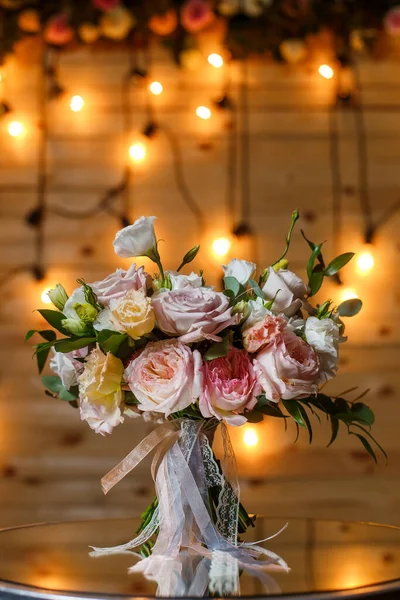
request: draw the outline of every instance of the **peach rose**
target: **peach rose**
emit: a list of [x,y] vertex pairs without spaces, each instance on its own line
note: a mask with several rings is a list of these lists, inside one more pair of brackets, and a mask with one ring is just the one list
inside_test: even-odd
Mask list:
[[254,360],[254,367],[258,380],[268,399],[277,403],[281,399],[287,400],[306,397],[318,392],[320,366],[318,357],[312,347],[291,331],[285,331],[274,343],[261,350]]
[[288,321],[282,316],[275,316],[271,314],[267,314],[262,320],[243,331],[242,338],[244,347],[248,352],[252,354],[273,343],[282,335]]

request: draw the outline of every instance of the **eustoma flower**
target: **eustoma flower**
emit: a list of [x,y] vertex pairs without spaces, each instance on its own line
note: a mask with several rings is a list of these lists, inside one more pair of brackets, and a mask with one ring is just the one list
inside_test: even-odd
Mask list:
[[285,331],[281,337],[276,339],[276,341],[259,352],[254,360],[254,368],[260,384],[269,400],[277,402],[281,399],[287,400],[306,397],[317,392],[320,366],[318,357],[312,347],[291,331]]
[[267,269],[267,279],[262,289],[267,299],[274,301],[271,309],[273,312],[282,313],[289,317],[294,315],[301,308],[304,297],[310,290],[303,280],[292,272],[286,269],[280,269],[276,272],[272,266]]
[[235,258],[230,261],[228,265],[222,265],[223,270],[225,276],[230,276],[234,277],[243,285],[247,284],[249,280],[252,276],[256,268],[256,264],[245,260]]
[[203,368],[204,378],[203,389],[200,399],[199,407],[204,418],[215,417],[219,420],[223,419],[229,424],[237,426],[244,424],[247,420],[243,413],[245,409],[252,410],[257,402],[256,396],[261,390],[256,378],[249,356],[245,351],[232,347],[227,356],[204,362]]
[[322,383],[334,377],[337,370],[338,356],[338,348],[340,339],[339,326],[333,319],[327,318],[320,319],[310,316],[305,323],[305,336],[307,341],[313,348],[319,357],[320,363],[320,382]]
[[159,291],[152,297],[152,301],[156,316],[158,327],[165,333],[171,336],[178,336],[182,342],[187,343],[197,342],[203,339],[208,339],[216,341],[220,340],[219,333],[228,327],[237,324],[240,319],[239,315],[233,315],[228,299],[223,293],[215,292],[209,288],[203,287],[199,288],[187,288],[169,291]]
[[124,228],[117,233],[114,242],[114,249],[116,254],[121,257],[126,258],[144,256],[152,257],[157,247],[157,242],[154,229],[154,221],[156,217],[140,217],[134,224]]
[[80,396],[80,412],[82,420],[86,420],[91,428],[103,435],[111,433],[114,427],[123,422],[121,407],[123,399],[121,384],[124,367],[121,361],[110,353],[104,355],[98,346],[89,355],[86,361],[84,370],[78,379]]
[[143,411],[150,411],[163,413],[167,416],[177,411],[183,410],[199,398],[201,389],[201,354],[196,350],[192,351],[189,347],[176,340],[165,340],[149,343],[140,355],[132,361],[125,370],[125,378],[132,392],[139,402],[138,408]]

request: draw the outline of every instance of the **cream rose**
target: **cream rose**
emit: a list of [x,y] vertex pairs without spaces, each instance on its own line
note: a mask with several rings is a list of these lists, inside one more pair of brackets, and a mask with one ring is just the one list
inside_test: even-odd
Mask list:
[[109,308],[113,320],[117,325],[118,330],[125,332],[134,339],[139,339],[146,334],[151,332],[154,328],[155,324],[155,316],[151,301],[142,290],[130,290],[125,296],[118,300],[111,300]]
[[133,360],[125,369],[125,380],[139,402],[138,408],[143,411],[149,411],[163,413],[167,416],[177,411],[185,409],[199,398],[201,390],[201,369],[202,361],[200,353],[196,350],[192,352],[189,347],[176,340],[164,340],[157,342],[150,342],[139,356]]
[[87,421],[90,427],[102,435],[111,433],[114,427],[123,422],[121,406],[123,401],[123,396],[121,385],[124,368],[122,362],[110,353],[104,354],[97,346],[88,356],[82,373],[78,378],[80,398],[80,409],[81,419]]

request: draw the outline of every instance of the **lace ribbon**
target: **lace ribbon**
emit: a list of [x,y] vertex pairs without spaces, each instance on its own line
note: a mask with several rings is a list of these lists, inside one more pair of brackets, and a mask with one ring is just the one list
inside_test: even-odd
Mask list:
[[[217,423],[180,419],[162,425],[149,434],[135,449],[102,479],[102,489],[106,493],[139,464],[152,450],[156,450],[152,465],[152,475],[155,482],[158,505],[150,522],[138,536],[126,544],[110,548],[93,548],[94,556],[124,552],[141,545],[151,538],[158,528],[157,540],[152,550],[152,555],[142,560],[131,568],[132,573],[140,571],[148,578],[158,580],[160,569],[170,574],[163,579],[163,593],[167,589],[175,594],[180,566],[176,562],[184,548],[206,557],[209,562],[210,589],[223,595],[238,593],[240,567],[257,573],[261,570],[289,570],[287,564],[280,557],[256,544],[238,544],[238,517],[240,496],[235,457],[226,426],[222,423],[222,434],[224,449],[221,472],[216,463],[207,434],[207,428],[216,427]],[[209,486],[219,486],[221,491],[216,509],[217,523],[212,522],[208,490]]]

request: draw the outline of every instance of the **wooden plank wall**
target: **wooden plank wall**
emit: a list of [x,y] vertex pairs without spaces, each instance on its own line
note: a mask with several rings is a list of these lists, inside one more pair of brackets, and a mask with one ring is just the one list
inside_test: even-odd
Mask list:
[[[101,278],[122,263],[113,254],[111,243],[119,223],[108,214],[70,221],[52,213],[50,207],[45,234],[48,271],[46,281],[37,285],[28,274],[21,274],[0,289],[0,526],[42,521],[138,515],[154,492],[146,462],[104,499],[99,484],[100,477],[134,447],[149,427],[137,421],[125,423],[108,439],[95,435],[69,406],[44,396],[29,349],[23,343],[24,332],[40,323],[33,309],[41,305],[41,292],[61,279],[71,291],[78,275],[89,281]],[[249,509],[267,514],[374,520],[400,524],[399,353],[399,214],[379,230],[374,249],[376,267],[368,277],[361,277],[353,265],[344,272],[345,285],[354,288],[365,301],[363,313],[348,325],[349,342],[342,350],[340,375],[329,388],[336,393],[356,385],[371,389],[368,400],[377,414],[376,434],[390,454],[390,466],[375,466],[354,441],[343,435],[333,448],[326,449],[329,431],[316,428],[316,440],[311,448],[304,437],[293,447],[293,431],[285,435],[280,423],[267,421],[260,427],[261,445],[244,455],[241,430],[233,432],[242,480],[243,500]],[[327,240],[326,252],[363,249],[355,114],[351,111],[331,115],[336,82],[324,80],[313,70],[257,63],[249,65],[249,103],[251,222],[257,234],[257,243],[234,242],[231,255],[257,259],[263,264],[276,258],[282,249],[291,211],[297,206],[304,217],[303,225],[313,240]],[[129,60],[125,53],[81,53],[61,58],[60,78],[69,93],[49,105],[49,205],[83,211],[94,205],[107,187],[116,184],[121,178],[129,143],[146,122],[146,92],[133,86],[132,135],[125,136],[120,85]],[[210,250],[212,239],[230,234],[232,199],[238,216],[241,172],[240,159],[234,169],[237,179],[234,197],[228,194],[227,159],[231,129],[228,115],[215,112],[210,122],[202,122],[193,114],[197,105],[207,104],[221,92],[225,74],[206,66],[194,72],[179,72],[162,54],[154,62],[154,77],[164,84],[164,94],[153,99],[156,118],[178,137],[185,175],[191,191],[204,214],[203,253],[195,266],[208,269],[208,280],[217,283],[217,261]],[[6,95],[15,112],[1,121],[0,188],[0,274],[32,259],[34,232],[24,223],[24,216],[36,203],[37,158],[40,123],[37,98],[39,75],[36,65],[12,61],[6,67]],[[400,69],[397,60],[362,63],[359,67],[367,142],[369,192],[376,219],[399,197],[400,171]],[[135,169],[130,196],[130,219],[155,213],[166,266],[174,269],[185,251],[198,241],[199,227],[177,188],[170,142],[163,131],[148,144],[148,159]],[[340,233],[334,245],[333,178],[331,160],[332,123],[337,127],[340,156]],[[291,255],[293,268],[302,269],[309,252],[297,230]],[[17,119],[25,124],[25,135],[15,140],[7,134],[8,122]],[[87,103],[82,113],[72,113],[67,106],[70,95],[81,94]],[[240,68],[232,67],[232,98],[239,102]],[[326,295],[339,300],[342,288],[326,285]],[[238,110],[239,135],[245,121]]]

